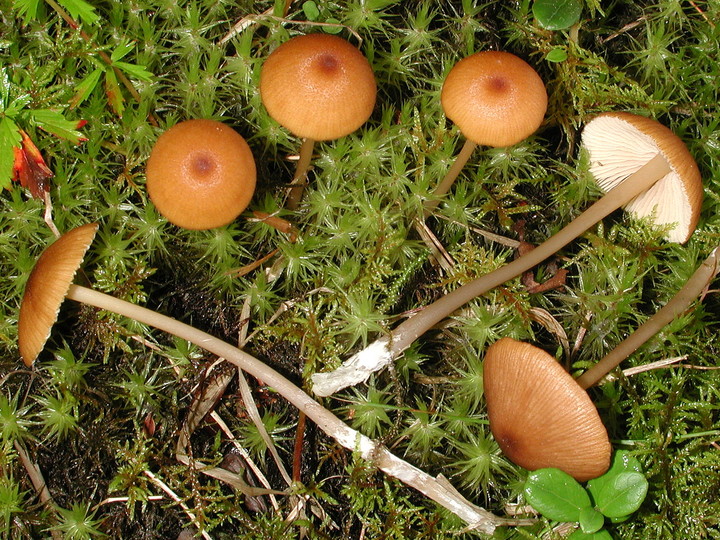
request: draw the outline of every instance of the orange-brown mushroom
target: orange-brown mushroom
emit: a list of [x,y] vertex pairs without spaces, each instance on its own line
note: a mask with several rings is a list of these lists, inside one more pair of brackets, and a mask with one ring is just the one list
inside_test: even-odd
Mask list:
[[547,108],[547,93],[542,79],[528,63],[511,53],[499,51],[482,51],[460,60],[448,73],[441,92],[441,102],[446,116],[456,124],[467,140],[447,174],[436,188],[431,199],[425,203],[426,215],[438,204],[441,196],[447,193],[477,145],[504,147],[514,145],[528,137],[538,129],[542,122]]
[[355,47],[347,41],[337,36],[326,34],[311,34],[295,37],[284,43],[271,53],[263,64],[260,76],[260,93],[262,101],[271,117],[297,136],[304,138],[287,203],[288,208],[296,208],[302,195],[302,186],[311,158],[315,142],[334,139],[350,134],[367,121],[374,108],[377,90],[373,71],[366,57]]
[[256,182],[256,167],[252,153],[244,138],[229,126],[217,121],[205,119],[195,119],[178,123],[160,136],[152,150],[146,168],[147,188],[150,198],[162,215],[174,224],[187,229],[209,229],[225,225],[233,221],[249,204],[254,193]]
[[50,334],[51,329],[57,319],[60,307],[65,298],[77,270],[96,233],[98,226],[92,223],[71,230],[46,248],[36,264],[27,281],[18,318],[18,339],[20,355],[26,365],[31,366],[43,348]]
[[509,338],[502,338],[487,349],[483,366],[484,389],[491,431],[502,450],[513,462],[529,470],[551,467],[559,468],[579,481],[586,481],[601,475],[608,469],[612,450],[607,432],[594,405],[588,395],[551,355],[535,346]]

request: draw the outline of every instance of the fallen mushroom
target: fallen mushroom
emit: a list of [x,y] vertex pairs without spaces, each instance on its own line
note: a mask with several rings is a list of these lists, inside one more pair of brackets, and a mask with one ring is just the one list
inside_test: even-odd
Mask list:
[[[362,382],[373,372],[385,367],[426,331],[466,303],[478,296],[532,268],[559,250],[607,215],[633,201],[659,181],[666,183],[666,189],[652,191],[659,199],[643,202],[643,208],[679,206],[686,210],[681,221],[679,213],[673,214],[680,221],[667,233],[667,240],[687,240],[697,224],[702,198],[702,183],[698,167],[683,142],[667,128],[653,120],[626,113],[605,113],[596,117],[586,125],[583,134],[583,143],[590,155],[591,169],[598,182],[605,184],[605,174],[614,179],[613,186],[607,193],[560,231],[531,251],[492,272],[474,280],[445,295],[402,323],[389,334],[380,338],[349,358],[334,372],[313,374],[313,392],[317,395],[326,396],[348,386]],[[597,156],[597,146],[601,142],[603,146],[602,156],[614,155],[625,156],[627,165],[620,174],[615,167],[604,167]],[[636,143],[631,142],[625,137],[615,136],[616,131],[635,135]],[[649,216],[666,215],[666,211],[650,212]],[[614,154],[607,147],[614,142],[615,148]],[[669,193],[674,194],[672,199],[666,198]]]
[[256,182],[256,170],[254,158],[244,138],[230,127],[218,121],[203,119],[183,121],[170,128],[159,137],[149,156],[146,170],[147,188],[150,198],[162,215],[175,225],[189,229],[208,229],[223,226],[233,221],[248,205],[254,193]]
[[590,397],[550,354],[532,345],[509,338],[502,338],[487,349],[483,364],[483,384],[490,428],[500,448],[511,461],[529,470],[552,467],[560,469],[582,482],[602,475],[609,467],[612,450],[606,430]]
[[64,298],[69,298],[78,302],[116,313],[174,335],[234,364],[274,389],[319,426],[327,434],[345,448],[374,464],[377,468],[409,485],[460,517],[470,525],[487,534],[492,534],[496,527],[518,522],[501,518],[469,502],[450,486],[442,476],[433,477],[395,456],[385,447],[351,428],[285,377],[253,356],[213,336],[167,316],[89,288],[72,284],[72,280],[98,228],[97,224],[87,224],[65,233],[43,252],[28,279],[18,318],[18,338],[21,357],[28,366],[32,365],[45,345]]
[[425,204],[425,215],[429,214],[439,203],[441,198],[450,188],[477,146],[505,147],[515,145],[535,132],[542,122],[546,111],[548,98],[543,81],[532,67],[514,54],[498,51],[482,51],[460,60],[448,73],[441,92],[441,102],[446,116],[456,124],[467,140],[450,169]]
[[714,249],[677,293],[662,308],[639,327],[627,338],[577,379],[578,384],[583,390],[594,385],[660,330],[687,309],[690,305],[707,287],[709,283],[719,271],[718,260],[720,256],[720,246]]
[[374,108],[377,90],[373,71],[367,59],[358,49],[342,38],[328,34],[311,34],[295,37],[282,44],[270,54],[262,66],[259,85],[261,99],[271,117],[294,134],[304,139],[286,206],[291,209],[297,208],[303,192],[302,185],[310,163],[315,142],[334,139],[350,134],[367,121]]

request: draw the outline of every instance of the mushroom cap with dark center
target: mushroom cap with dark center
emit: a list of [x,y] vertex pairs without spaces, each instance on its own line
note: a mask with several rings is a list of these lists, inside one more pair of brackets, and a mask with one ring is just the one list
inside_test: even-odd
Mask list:
[[57,319],[58,312],[86,252],[93,240],[98,228],[98,224],[92,223],[68,231],[44,250],[29,276],[21,303],[18,320],[18,343],[20,354],[25,364],[30,367],[43,348]]
[[335,139],[353,132],[367,121],[374,108],[376,96],[376,83],[370,63],[359,50],[347,41],[339,37],[326,34],[311,34],[292,38],[281,45],[267,57],[262,68],[260,78],[260,93],[262,101],[272,118],[297,136],[319,141]]
[[510,53],[498,51],[485,51],[476,53],[461,60],[450,70],[443,85],[440,101],[447,117],[457,125],[465,137],[478,144],[496,147],[510,146],[518,143],[536,131],[542,122],[547,108],[547,94],[543,81],[534,69],[522,59]]
[[614,187],[660,152],[664,157],[673,171],[625,206],[625,210],[639,217],[651,217],[658,226],[672,226],[666,234],[669,241],[682,243],[688,240],[698,223],[701,209],[703,192],[702,180],[696,163],[683,141],[669,129],[655,120],[626,112],[611,112],[598,115],[585,125],[582,135],[582,142],[590,157],[590,170],[602,190],[608,191]]
[[513,462],[529,470],[551,467],[559,468],[581,482],[601,475],[608,469],[612,451],[607,432],[594,405],[587,394],[551,355],[536,347],[510,338],[503,338],[488,348],[484,361],[484,388],[491,431],[502,450]]
[[244,138],[227,125],[213,120],[197,119],[181,122],[170,128],[159,137],[148,160],[146,172],[148,193],[152,201],[163,216],[176,225],[189,229],[209,229],[225,225],[233,221],[250,204],[256,184],[256,167],[251,151]]

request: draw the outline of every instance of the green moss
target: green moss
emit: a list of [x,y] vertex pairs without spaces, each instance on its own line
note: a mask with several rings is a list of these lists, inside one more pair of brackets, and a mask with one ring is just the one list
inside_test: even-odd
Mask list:
[[[604,110],[628,110],[656,117],[686,141],[704,177],[705,200],[698,229],[686,246],[667,245],[653,227],[616,212],[562,251],[553,262],[569,272],[564,288],[532,295],[518,278],[474,301],[412,347],[395,367],[325,403],[350,423],[432,474],[444,473],[467,497],[501,515],[517,497],[524,472],[502,458],[488,429],[482,390],[482,358],[486,346],[503,335],[533,341],[576,371],[593,364],[673,295],[720,238],[720,121],[716,115],[720,5],[663,0],[586,2],[578,27],[553,33],[536,25],[530,3],[368,0],[317,3],[318,21],[338,20],[341,35],[360,45],[376,72],[379,100],[370,121],[350,136],[317,144],[305,196],[298,211],[283,210],[284,189],[291,178],[300,141],[267,116],[257,88],[262,60],[290,35],[324,30],[308,23],[302,2],[267,1],[141,0],[95,5],[98,22],[84,25],[87,39],[61,19],[50,5],[33,0],[0,0],[0,66],[7,73],[12,97],[25,96],[27,110],[52,109],[70,121],[85,120],[81,145],[49,134],[28,114],[12,116],[34,141],[54,173],[50,190],[56,226],[62,231],[96,220],[101,226],[78,280],[192,323],[232,342],[249,335],[246,348],[302,385],[313,372],[330,368],[438,296],[514,257],[514,251],[477,231],[538,243],[564,225],[599,196],[579,146],[582,124]],[[18,362],[16,321],[23,287],[36,257],[54,237],[43,221],[43,204],[15,183],[0,194],[0,356],[2,443],[0,497],[0,530],[8,538],[12,525],[25,539],[56,530],[82,537],[161,538],[194,526],[181,501],[213,537],[281,538],[300,537],[447,538],[463,529],[462,523],[398,482],[371,470],[309,426],[295,453],[295,411],[259,381],[251,381],[258,407],[288,469],[297,468],[306,508],[294,514],[296,498],[279,496],[261,512],[251,498],[177,462],[174,444],[192,403],[207,391],[209,358],[200,350],[113,315],[65,304],[45,351],[31,371]],[[634,518],[611,529],[620,538],[716,537],[720,467],[718,455],[718,298],[713,285],[704,300],[632,355],[627,366],[684,356],[681,365],[616,379],[591,393],[617,447],[627,448],[641,460],[651,482],[647,501]],[[415,228],[423,203],[451,163],[464,138],[443,114],[439,98],[444,76],[462,56],[484,49],[506,49],[527,59],[545,79],[550,99],[547,118],[535,136],[509,149],[479,149],[427,224],[454,263],[451,270],[440,269]],[[248,140],[258,165],[258,190],[249,209],[231,225],[212,231],[184,231],[166,222],[147,198],[143,168],[156,137],[167,127],[191,117],[212,117],[229,124]],[[231,384],[214,408],[275,489],[287,489]],[[191,439],[194,458],[216,464],[237,451],[228,434],[206,418]],[[58,508],[52,511],[34,503],[33,487],[13,451],[13,441],[22,442],[41,469]],[[279,231],[258,220],[252,210],[278,216],[294,225],[294,235]],[[545,525],[498,530],[498,538],[540,536]],[[566,333],[569,346],[532,315],[542,308]],[[179,498],[152,499],[163,491],[143,471],[153,471]],[[110,54],[131,88],[101,58]],[[560,47],[568,57],[551,63],[546,54]],[[544,265],[534,271],[538,281],[551,272]],[[249,484],[260,483],[254,472],[243,472]],[[38,9],[32,18],[21,14],[22,7]],[[128,499],[101,505],[110,495]]]

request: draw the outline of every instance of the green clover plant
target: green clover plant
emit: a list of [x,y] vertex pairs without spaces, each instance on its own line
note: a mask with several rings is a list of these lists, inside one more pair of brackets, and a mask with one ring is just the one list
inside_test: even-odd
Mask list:
[[597,540],[612,539],[610,533],[603,528],[607,517],[614,524],[625,520],[640,507],[647,493],[648,483],[642,471],[639,461],[624,451],[616,451],[610,468],[604,475],[589,481],[585,488],[568,474],[556,468],[540,469],[531,473],[525,483],[524,492],[527,501],[541,514],[549,520],[561,522],[578,522],[580,527],[567,538],[571,540]]

